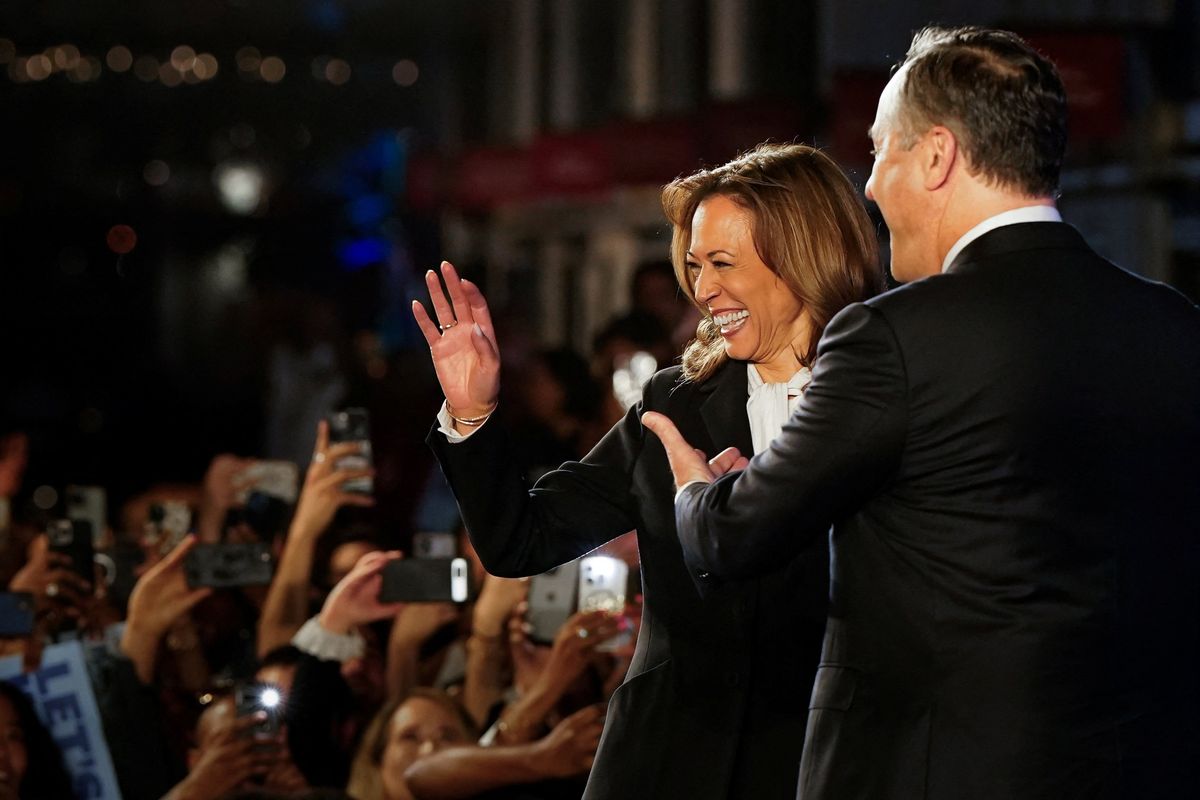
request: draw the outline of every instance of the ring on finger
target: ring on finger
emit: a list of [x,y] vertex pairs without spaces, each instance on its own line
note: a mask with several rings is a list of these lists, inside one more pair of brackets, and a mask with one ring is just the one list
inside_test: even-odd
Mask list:
[[60,586],[55,582],[49,582],[46,587],[45,592],[47,596],[52,598],[58,596],[60,592]]
[[449,322],[444,324],[439,324],[439,329],[444,332],[444,331],[457,325],[459,321],[453,320]]
[[312,457],[312,461],[315,463],[323,463],[326,459],[326,454],[323,452],[315,452]]
[[586,639],[591,633],[585,628],[581,627],[576,630],[576,635],[581,639]]

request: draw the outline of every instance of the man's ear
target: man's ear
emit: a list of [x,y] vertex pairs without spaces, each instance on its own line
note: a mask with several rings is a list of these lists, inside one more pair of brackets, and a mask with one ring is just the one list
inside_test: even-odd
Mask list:
[[936,190],[942,187],[949,179],[958,159],[957,141],[953,131],[943,126],[934,126],[926,134],[922,143],[923,151],[924,188],[928,190]]

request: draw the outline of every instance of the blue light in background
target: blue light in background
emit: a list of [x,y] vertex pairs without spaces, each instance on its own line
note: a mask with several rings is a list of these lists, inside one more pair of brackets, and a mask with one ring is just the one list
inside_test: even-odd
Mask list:
[[365,237],[354,239],[344,239],[339,242],[336,250],[338,260],[344,271],[353,272],[375,264],[386,263],[392,246],[387,239],[380,237]]

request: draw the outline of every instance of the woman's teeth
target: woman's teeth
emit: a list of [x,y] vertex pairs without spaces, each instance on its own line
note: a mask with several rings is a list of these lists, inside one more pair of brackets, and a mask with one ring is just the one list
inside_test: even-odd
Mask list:
[[713,319],[719,326],[723,334],[731,332],[740,327],[745,319],[749,317],[749,312],[745,309],[734,312],[730,312],[714,315]]

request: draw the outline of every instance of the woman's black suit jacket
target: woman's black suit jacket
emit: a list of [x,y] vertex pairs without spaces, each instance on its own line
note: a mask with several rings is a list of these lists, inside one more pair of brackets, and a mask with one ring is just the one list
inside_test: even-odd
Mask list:
[[510,577],[535,575],[579,556],[632,529],[638,530],[644,597],[642,628],[628,675],[610,701],[606,726],[585,796],[588,800],[644,798],[794,798],[809,699],[820,651],[828,593],[828,542],[822,541],[765,577],[726,585],[702,599],[686,569],[675,528],[673,479],[660,441],[639,422],[642,411],[655,410],[670,416],[690,443],[713,455],[732,444],[748,455],[753,450],[746,411],[747,383],[745,362],[729,362],[704,383],[681,382],[679,367],[659,371],[646,385],[644,397],[581,462],[567,462],[529,487],[511,455],[507,433],[497,421],[485,425],[464,442],[450,444],[435,428],[428,439],[457,498],[474,546],[489,573]]

